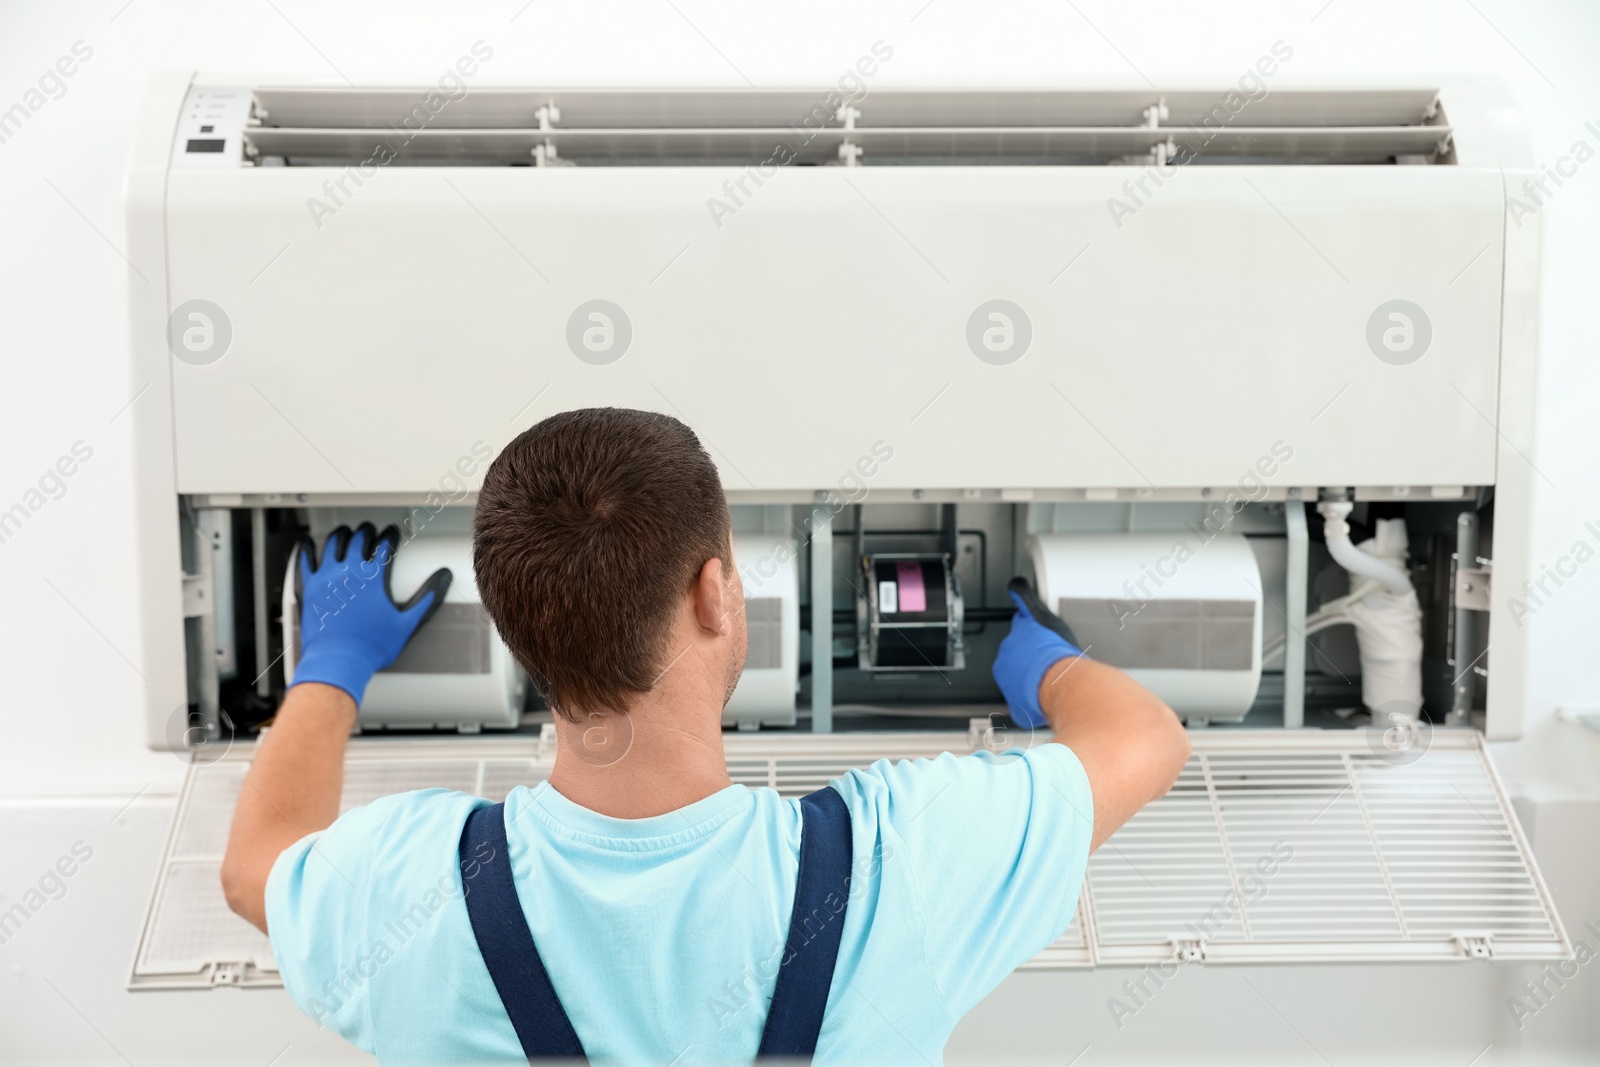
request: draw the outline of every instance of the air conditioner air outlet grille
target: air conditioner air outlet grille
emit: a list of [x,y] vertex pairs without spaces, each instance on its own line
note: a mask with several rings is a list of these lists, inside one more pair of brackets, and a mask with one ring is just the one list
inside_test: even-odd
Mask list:
[[314,166],[383,165],[728,166],[1079,166],[1168,164],[1299,165],[1453,161],[1451,135],[1433,89],[1361,90],[1281,90],[1242,95],[1232,86],[1200,91],[873,90],[847,101],[836,92],[799,90],[592,90],[472,89],[452,100],[431,89],[256,88],[245,138],[248,160]]

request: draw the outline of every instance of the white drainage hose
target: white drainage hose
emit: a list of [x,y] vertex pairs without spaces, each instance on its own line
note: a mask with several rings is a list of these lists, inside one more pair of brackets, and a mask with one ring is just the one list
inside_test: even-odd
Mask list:
[[1406,538],[1403,520],[1379,520],[1378,537],[1360,547],[1352,544],[1347,519],[1353,505],[1346,501],[1324,501],[1317,506],[1325,521],[1325,539],[1331,557],[1353,575],[1373,579],[1384,586],[1347,605],[1344,611],[1355,628],[1361,661],[1363,703],[1374,713],[1374,721],[1387,721],[1392,712],[1416,718],[1422,708],[1422,618],[1417,595],[1403,566],[1384,557],[1392,555],[1404,560]]
[[[1352,509],[1352,503],[1344,501],[1324,501],[1317,506],[1325,521],[1325,535],[1327,547],[1334,560],[1352,574],[1372,578],[1382,583],[1389,593],[1402,594],[1413,591],[1409,575],[1400,567],[1356,547],[1350,540],[1350,528],[1346,520]],[[1404,545],[1402,524],[1402,546]]]

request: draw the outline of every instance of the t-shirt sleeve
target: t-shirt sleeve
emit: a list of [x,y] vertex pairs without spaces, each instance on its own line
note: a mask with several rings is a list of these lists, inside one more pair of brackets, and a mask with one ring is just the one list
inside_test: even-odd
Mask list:
[[1074,753],[1064,745],[1047,743],[1028,750],[876,764],[866,774],[882,778],[888,802],[879,807],[916,883],[925,923],[924,950],[947,1011],[959,1019],[1011,972],[1061,936],[1073,920],[1086,869],[1092,830],[1092,798],[1087,775]]
[[369,929],[368,912],[373,885],[381,884],[385,870],[410,837],[442,820],[461,819],[479,801],[456,792],[433,789],[390,795],[341,815],[330,827],[300,839],[281,853],[270,871],[265,894],[268,933],[277,967],[291,998],[304,1013],[366,1051],[376,1053],[371,1023],[370,978],[387,950]]

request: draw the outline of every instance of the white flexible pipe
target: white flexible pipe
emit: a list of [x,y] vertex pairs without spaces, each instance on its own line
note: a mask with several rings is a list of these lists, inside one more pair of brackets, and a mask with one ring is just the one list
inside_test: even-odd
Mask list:
[[1352,604],[1359,601],[1369,594],[1377,591],[1383,587],[1382,583],[1369,578],[1363,578],[1358,582],[1353,584],[1353,588],[1350,593],[1323,603],[1307,619],[1308,624],[1323,616],[1336,613],[1341,613]]
[[1413,590],[1409,576],[1403,569],[1359,549],[1350,541],[1350,530],[1346,520],[1354,505],[1347,501],[1325,501],[1318,504],[1318,510],[1325,520],[1325,540],[1329,553],[1338,564],[1352,574],[1377,580],[1391,593],[1404,594]]
[[[1307,637],[1338,625],[1353,624],[1353,620],[1346,614],[1341,612],[1327,615],[1319,614],[1308,617],[1304,633]],[[1264,646],[1262,655],[1263,661],[1269,659],[1287,646],[1287,638],[1280,635]]]
[[[1308,637],[1336,625],[1351,624],[1353,620],[1346,614],[1345,609],[1372,593],[1382,588],[1382,583],[1369,579],[1363,579],[1355,585],[1352,592],[1324,603],[1306,617],[1304,635]],[[1276,638],[1263,648],[1263,660],[1268,659],[1286,647],[1288,638],[1284,635]]]

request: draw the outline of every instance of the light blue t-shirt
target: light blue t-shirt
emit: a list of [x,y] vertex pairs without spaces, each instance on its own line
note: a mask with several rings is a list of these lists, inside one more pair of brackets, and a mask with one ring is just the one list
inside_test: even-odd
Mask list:
[[[669,814],[638,820],[617,820],[578,806],[544,783],[513,790],[506,802],[510,860],[527,921],[558,996],[591,1060],[662,1065],[750,1063],[757,1049],[788,929],[802,829],[798,801],[736,784]],[[954,1024],[1013,970],[1062,934],[1074,916],[1090,845],[1093,806],[1086,773],[1070,749],[1050,742],[1024,752],[876,763],[832,782],[851,812],[854,864],[842,940],[815,1063],[938,1064]],[[457,849],[465,816],[488,800],[436,789],[388,796],[285,849],[272,869],[265,896],[271,943],[288,992],[303,1011],[387,1063],[523,1063],[520,1045],[476,945],[463,899]]]

